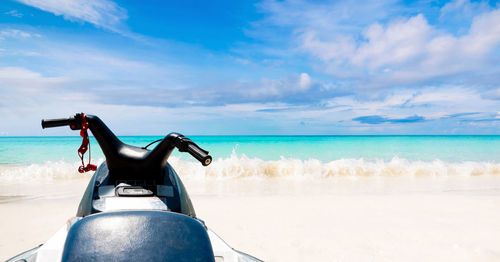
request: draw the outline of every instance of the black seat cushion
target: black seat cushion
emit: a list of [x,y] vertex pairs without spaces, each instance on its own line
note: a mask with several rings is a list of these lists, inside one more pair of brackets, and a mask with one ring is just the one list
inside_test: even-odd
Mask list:
[[185,261],[214,262],[214,256],[210,241],[205,228],[193,218],[180,214],[162,211],[124,211],[118,212],[102,213],[85,217],[74,224],[70,229],[66,240],[61,261],[171,261],[181,262]]

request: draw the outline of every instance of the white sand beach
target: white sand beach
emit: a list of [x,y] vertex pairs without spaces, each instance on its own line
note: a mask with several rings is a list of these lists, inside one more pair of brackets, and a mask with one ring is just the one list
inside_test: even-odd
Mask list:
[[[362,177],[358,178],[336,177],[317,180],[293,179],[218,179],[200,180],[188,179],[184,181],[199,217],[228,243],[235,248],[267,261],[500,261],[500,176],[479,176],[475,177]],[[43,243],[74,214],[88,179],[74,179],[69,181],[34,183],[27,185],[0,185],[0,192],[11,197],[3,197],[0,204],[0,259],[4,260],[24,250]],[[13,197],[13,192],[17,192],[18,197]]]

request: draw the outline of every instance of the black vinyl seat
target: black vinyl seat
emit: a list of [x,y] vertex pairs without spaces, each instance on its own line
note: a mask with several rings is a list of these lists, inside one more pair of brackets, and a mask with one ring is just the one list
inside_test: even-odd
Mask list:
[[137,261],[196,262],[214,262],[214,255],[206,229],[196,220],[188,216],[176,213],[161,211],[121,211],[117,212],[102,213],[85,217],[74,224],[70,229],[68,233],[62,256],[62,261]]

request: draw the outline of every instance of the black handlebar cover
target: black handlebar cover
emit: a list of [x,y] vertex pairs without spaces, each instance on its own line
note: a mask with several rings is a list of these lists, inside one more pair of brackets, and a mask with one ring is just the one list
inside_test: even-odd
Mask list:
[[68,118],[61,118],[57,119],[42,119],[41,124],[43,129],[44,128],[50,128],[64,126],[70,125],[70,119]]
[[195,144],[194,143],[190,143],[187,147],[187,152],[189,153],[195,158],[202,163],[203,166],[208,166],[212,161],[212,157],[208,154],[209,152],[202,149]]
[[73,130],[77,130],[81,129],[81,124],[82,114],[77,114],[74,116],[72,116],[68,118],[48,119],[42,119],[41,124],[41,125],[43,129],[63,126],[69,126]]
[[176,137],[177,139],[176,146],[179,150],[181,152],[187,152],[193,156],[195,158],[202,163],[203,166],[208,166],[212,161],[212,157],[210,156],[208,151],[202,149],[198,146],[190,139],[179,134],[178,133]]

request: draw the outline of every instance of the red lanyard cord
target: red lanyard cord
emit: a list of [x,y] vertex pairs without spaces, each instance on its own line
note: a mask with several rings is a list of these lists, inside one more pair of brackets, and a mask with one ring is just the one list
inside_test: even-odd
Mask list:
[[[80,133],[80,135],[83,139],[82,143],[78,150],[78,156],[80,157],[82,164],[78,169],[79,172],[82,173],[91,171],[95,171],[97,168],[97,166],[90,163],[91,161],[91,155],[89,139],[88,132],[87,133],[88,127],[88,122],[87,122],[85,114],[82,113],[82,124],[81,122],[82,127]],[[84,154],[85,154],[88,149],[89,151],[88,165],[85,165],[84,160]]]

